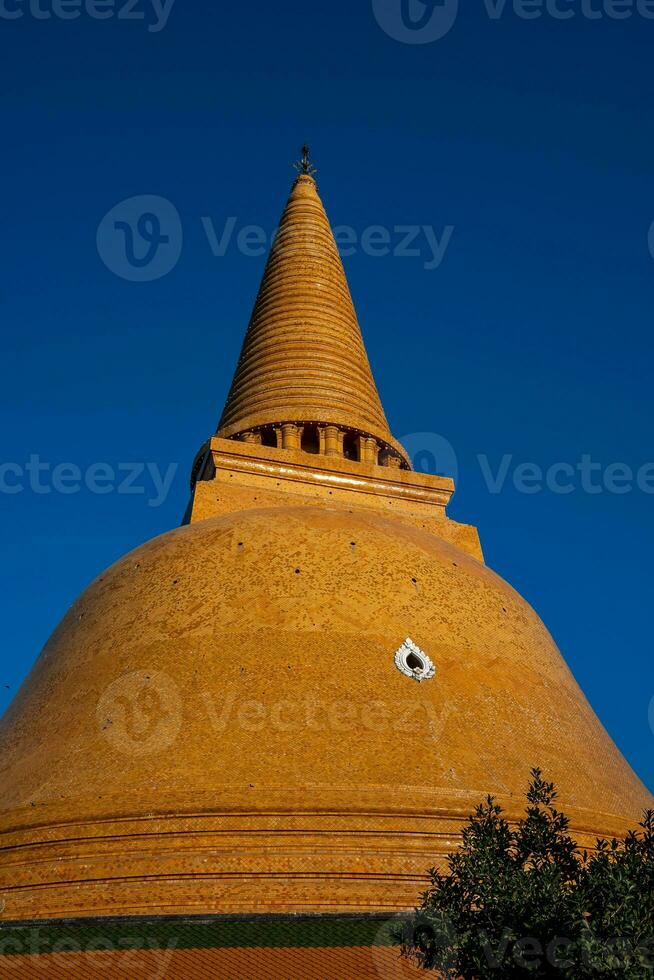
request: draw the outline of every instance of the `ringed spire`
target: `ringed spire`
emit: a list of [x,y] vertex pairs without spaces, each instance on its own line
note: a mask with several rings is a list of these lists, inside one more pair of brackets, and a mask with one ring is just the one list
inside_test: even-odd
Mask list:
[[299,172],[291,191],[268,259],[217,434],[220,438],[259,439],[261,432],[286,425],[335,427],[344,439],[355,437],[365,442],[366,451],[357,457],[410,469],[407,453],[391,434],[372,372],[341,257],[314,178],[315,170],[306,144],[296,168]]

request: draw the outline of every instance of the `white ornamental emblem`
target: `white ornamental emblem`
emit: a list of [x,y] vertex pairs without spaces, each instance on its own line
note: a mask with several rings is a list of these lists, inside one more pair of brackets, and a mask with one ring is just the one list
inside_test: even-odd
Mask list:
[[395,663],[398,670],[410,678],[420,682],[431,679],[436,674],[436,668],[428,656],[415,644],[411,638],[407,638],[395,655]]

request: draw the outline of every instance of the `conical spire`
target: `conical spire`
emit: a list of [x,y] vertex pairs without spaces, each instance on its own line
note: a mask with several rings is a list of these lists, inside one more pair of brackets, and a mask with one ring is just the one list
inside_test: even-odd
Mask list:
[[336,426],[362,433],[394,451],[407,464],[405,451],[392,438],[371,370],[339,252],[328,219],[309,168],[302,166],[283,214],[278,233],[273,244],[217,435],[231,438],[267,426],[293,422]]

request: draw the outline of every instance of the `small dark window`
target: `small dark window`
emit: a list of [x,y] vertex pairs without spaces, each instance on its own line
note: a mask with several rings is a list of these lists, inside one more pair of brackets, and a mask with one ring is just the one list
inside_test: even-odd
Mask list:
[[343,451],[344,457],[349,460],[359,461],[359,446],[358,437],[353,434],[349,433],[344,436]]
[[263,429],[262,432],[262,445],[273,448],[277,448],[277,438],[276,433],[274,429]]
[[422,672],[425,666],[423,661],[419,656],[412,652],[406,657],[406,663],[409,668],[414,671],[418,672]]
[[318,427],[314,425],[309,425],[304,427],[301,442],[301,448],[303,452],[315,454],[319,454],[320,450],[320,441]]

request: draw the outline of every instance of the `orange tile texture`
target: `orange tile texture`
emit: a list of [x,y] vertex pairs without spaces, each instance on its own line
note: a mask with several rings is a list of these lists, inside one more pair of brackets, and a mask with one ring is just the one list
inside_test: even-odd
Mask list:
[[144,950],[115,953],[102,952],[46,954],[28,957],[6,957],[0,960],[0,975],[6,980],[104,980],[108,977],[135,980],[196,980],[203,977],[218,980],[417,980],[425,975],[399,956],[397,949],[379,947],[284,949],[224,949]]
[[[141,547],[105,572],[71,608],[3,721],[0,893],[6,919],[84,914],[392,909],[414,905],[426,868],[455,845],[457,827],[485,792],[494,792],[517,816],[530,766],[538,762],[555,781],[578,834],[622,831],[648,802],[648,796],[594,715],[543,624],[521,597],[487,567],[439,537],[377,514],[329,508],[288,507],[229,514],[177,529]],[[397,671],[393,654],[409,634],[438,667],[434,679],[420,685]]]

